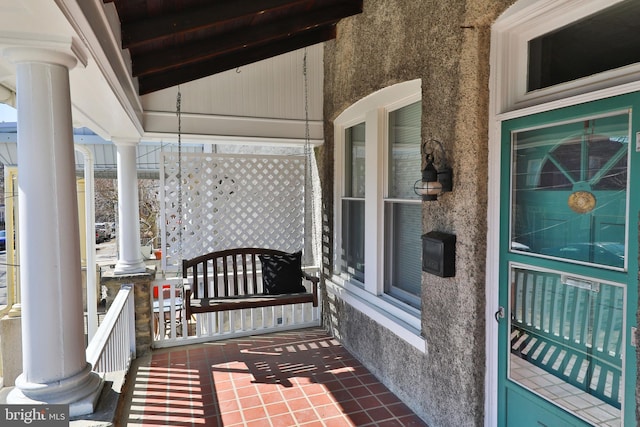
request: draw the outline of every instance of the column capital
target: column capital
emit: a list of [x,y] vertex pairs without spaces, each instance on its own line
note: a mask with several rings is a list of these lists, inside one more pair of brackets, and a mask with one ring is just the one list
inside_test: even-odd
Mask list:
[[117,146],[136,146],[140,143],[140,138],[124,137],[112,137],[112,142]]
[[74,39],[33,40],[17,35],[12,37],[5,36],[0,38],[0,42],[8,47],[2,49],[2,54],[12,62],[16,64],[28,62],[41,62],[65,66],[69,69],[73,69],[78,64],[85,68],[88,62],[88,57],[84,49],[79,42]]

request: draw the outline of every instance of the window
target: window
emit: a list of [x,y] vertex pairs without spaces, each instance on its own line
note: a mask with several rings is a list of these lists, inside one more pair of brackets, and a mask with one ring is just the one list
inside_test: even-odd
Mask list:
[[336,120],[336,207],[335,270],[344,282],[380,299],[385,299],[410,311],[420,309],[422,271],[421,267],[422,201],[412,188],[421,175],[421,93],[419,80],[391,86],[365,98],[348,109]]
[[342,237],[341,266],[340,271],[349,277],[364,283],[364,270],[365,198],[365,122],[345,129],[344,159],[345,171],[344,175],[345,183],[345,193],[342,199]]
[[587,117],[574,121],[514,132],[512,136],[513,152],[511,234],[512,250],[522,250],[528,254],[559,258],[572,262],[595,264],[605,268],[623,269],[625,265],[625,248],[627,197],[627,169],[630,134],[630,114],[627,110],[603,116]]
[[528,81],[528,91],[536,90],[640,62],[640,40],[636,35],[640,27],[640,4],[634,0],[627,0],[562,28],[534,38],[529,42]]
[[364,98],[352,105],[334,120],[335,155],[334,234],[333,276],[326,282],[328,293],[353,307],[422,352],[426,352],[426,342],[421,333],[421,316],[420,305],[422,272],[421,267],[422,201],[412,188],[421,175],[421,81],[417,79],[387,87]]
[[409,105],[388,113],[388,137],[386,143],[388,155],[387,170],[387,194],[384,200],[385,207],[384,212],[385,231],[384,236],[385,264],[385,292],[416,307],[420,306],[421,278],[421,244],[422,215],[421,203],[416,203],[417,196],[413,189],[417,174],[421,167],[420,147],[421,143],[421,102],[417,101]]
[[[420,307],[421,277],[421,203],[413,188],[421,168],[420,144],[421,114],[421,101],[416,101],[396,109],[380,107],[380,114],[388,132],[378,134],[378,138],[367,138],[368,130],[378,127],[379,120],[369,120],[344,128],[343,140],[343,189],[341,199],[341,222],[342,228],[340,250],[339,270],[343,277],[362,285],[369,280],[375,285],[381,281],[383,292],[415,307]],[[382,279],[372,275],[365,279],[365,259],[372,260],[371,265],[383,265]],[[373,224],[380,222],[384,223],[383,231],[367,225],[366,217],[375,218],[381,201],[384,205],[381,221],[374,219]],[[381,177],[387,185],[375,187],[367,194],[366,176],[368,172],[372,182],[378,182]],[[366,234],[374,237],[373,242],[380,242],[383,249],[380,257],[376,244],[366,244]],[[376,166],[381,158],[386,166],[383,170]],[[364,253],[370,247],[370,257]]]
[[388,185],[384,194],[376,195],[375,201],[366,205],[365,200],[365,172],[366,168],[365,141],[366,127],[372,123],[362,122],[344,129],[344,192],[341,205],[342,237],[339,267],[343,276],[360,284],[365,283],[365,209],[374,210],[379,201],[384,197],[384,232],[383,236],[384,258],[384,292],[415,307],[420,307],[421,273],[421,205],[413,189],[421,167],[420,144],[421,102],[419,101],[392,111],[385,111],[388,130],[387,137],[371,143],[385,147],[386,157],[386,169],[383,175]]
[[637,85],[640,74],[640,39],[636,37],[640,20],[640,3],[634,0],[558,0],[539,3],[531,7],[511,7],[492,28],[499,67],[495,68],[494,79],[496,98],[501,113],[507,112],[591,93],[600,90],[607,90],[609,96],[626,92],[625,84]]

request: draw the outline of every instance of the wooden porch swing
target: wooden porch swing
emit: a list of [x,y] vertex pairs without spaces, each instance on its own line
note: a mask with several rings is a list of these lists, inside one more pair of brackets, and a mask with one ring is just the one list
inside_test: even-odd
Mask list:
[[[237,248],[212,252],[192,259],[182,261],[183,279],[190,279],[189,288],[185,292],[185,306],[187,318],[196,313],[202,313],[312,302],[314,308],[318,306],[318,287],[319,279],[303,271],[300,265],[301,252],[291,254],[278,250],[262,248]],[[308,290],[302,285],[303,279],[311,283],[312,289]]]
[[[219,250],[189,259],[182,259],[182,275],[185,286],[185,296],[183,300],[187,320],[194,314],[304,303],[312,303],[313,307],[318,307],[318,289],[319,279],[302,270],[302,250],[291,254],[277,249],[249,247]],[[309,126],[308,105],[307,54],[305,49],[303,63],[305,116],[305,182],[305,199],[308,193],[306,188],[311,188],[311,194],[313,185],[307,182],[310,175],[311,152]],[[180,171],[181,154],[180,103],[178,94],[177,110],[178,114],[178,167]],[[178,188],[178,196],[180,200],[182,189]],[[181,209],[182,201],[178,200],[178,209]],[[179,239],[181,244],[182,236],[180,231]]]

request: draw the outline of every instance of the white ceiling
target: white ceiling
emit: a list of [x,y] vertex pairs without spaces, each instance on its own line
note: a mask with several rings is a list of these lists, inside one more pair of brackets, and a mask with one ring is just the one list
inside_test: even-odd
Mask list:
[[[172,88],[138,97],[135,79],[131,79],[129,55],[120,48],[118,21],[112,4],[105,4],[100,0],[0,0],[0,85],[16,91],[15,67],[6,56],[6,48],[20,46],[35,46],[76,52],[80,59],[80,65],[70,71],[74,127],[87,127],[106,140],[117,138],[139,138],[152,141],[176,141],[177,135],[176,96],[178,88]],[[222,140],[239,142],[262,141],[266,143],[302,144],[306,132],[305,111],[309,113],[309,131],[315,144],[322,142],[322,45],[314,45],[307,50],[309,99],[305,110],[303,65],[304,51],[297,51],[182,85],[182,122],[183,140],[197,142]],[[3,100],[0,95],[0,102],[12,103],[11,98]]]

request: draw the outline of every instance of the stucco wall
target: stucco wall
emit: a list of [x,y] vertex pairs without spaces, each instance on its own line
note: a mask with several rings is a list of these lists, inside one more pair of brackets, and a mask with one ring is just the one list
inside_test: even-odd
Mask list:
[[[325,144],[320,154],[326,225],[325,271],[331,271],[333,200],[333,121],[344,109],[365,96],[393,84],[418,78],[422,79],[422,141],[433,138],[442,142],[454,172],[454,191],[443,195],[435,202],[423,202],[423,232],[434,230],[452,233],[457,236],[456,277],[442,278],[422,273],[422,333],[428,344],[427,354],[421,353],[358,311],[339,301],[331,302],[325,322],[352,352],[432,427],[482,425],[484,421],[485,330],[485,283],[487,188],[488,92],[490,25],[512,0],[453,0],[445,2],[432,0],[365,0],[363,14],[340,21],[337,40],[325,44]],[[416,180],[421,171],[415,170]]]

